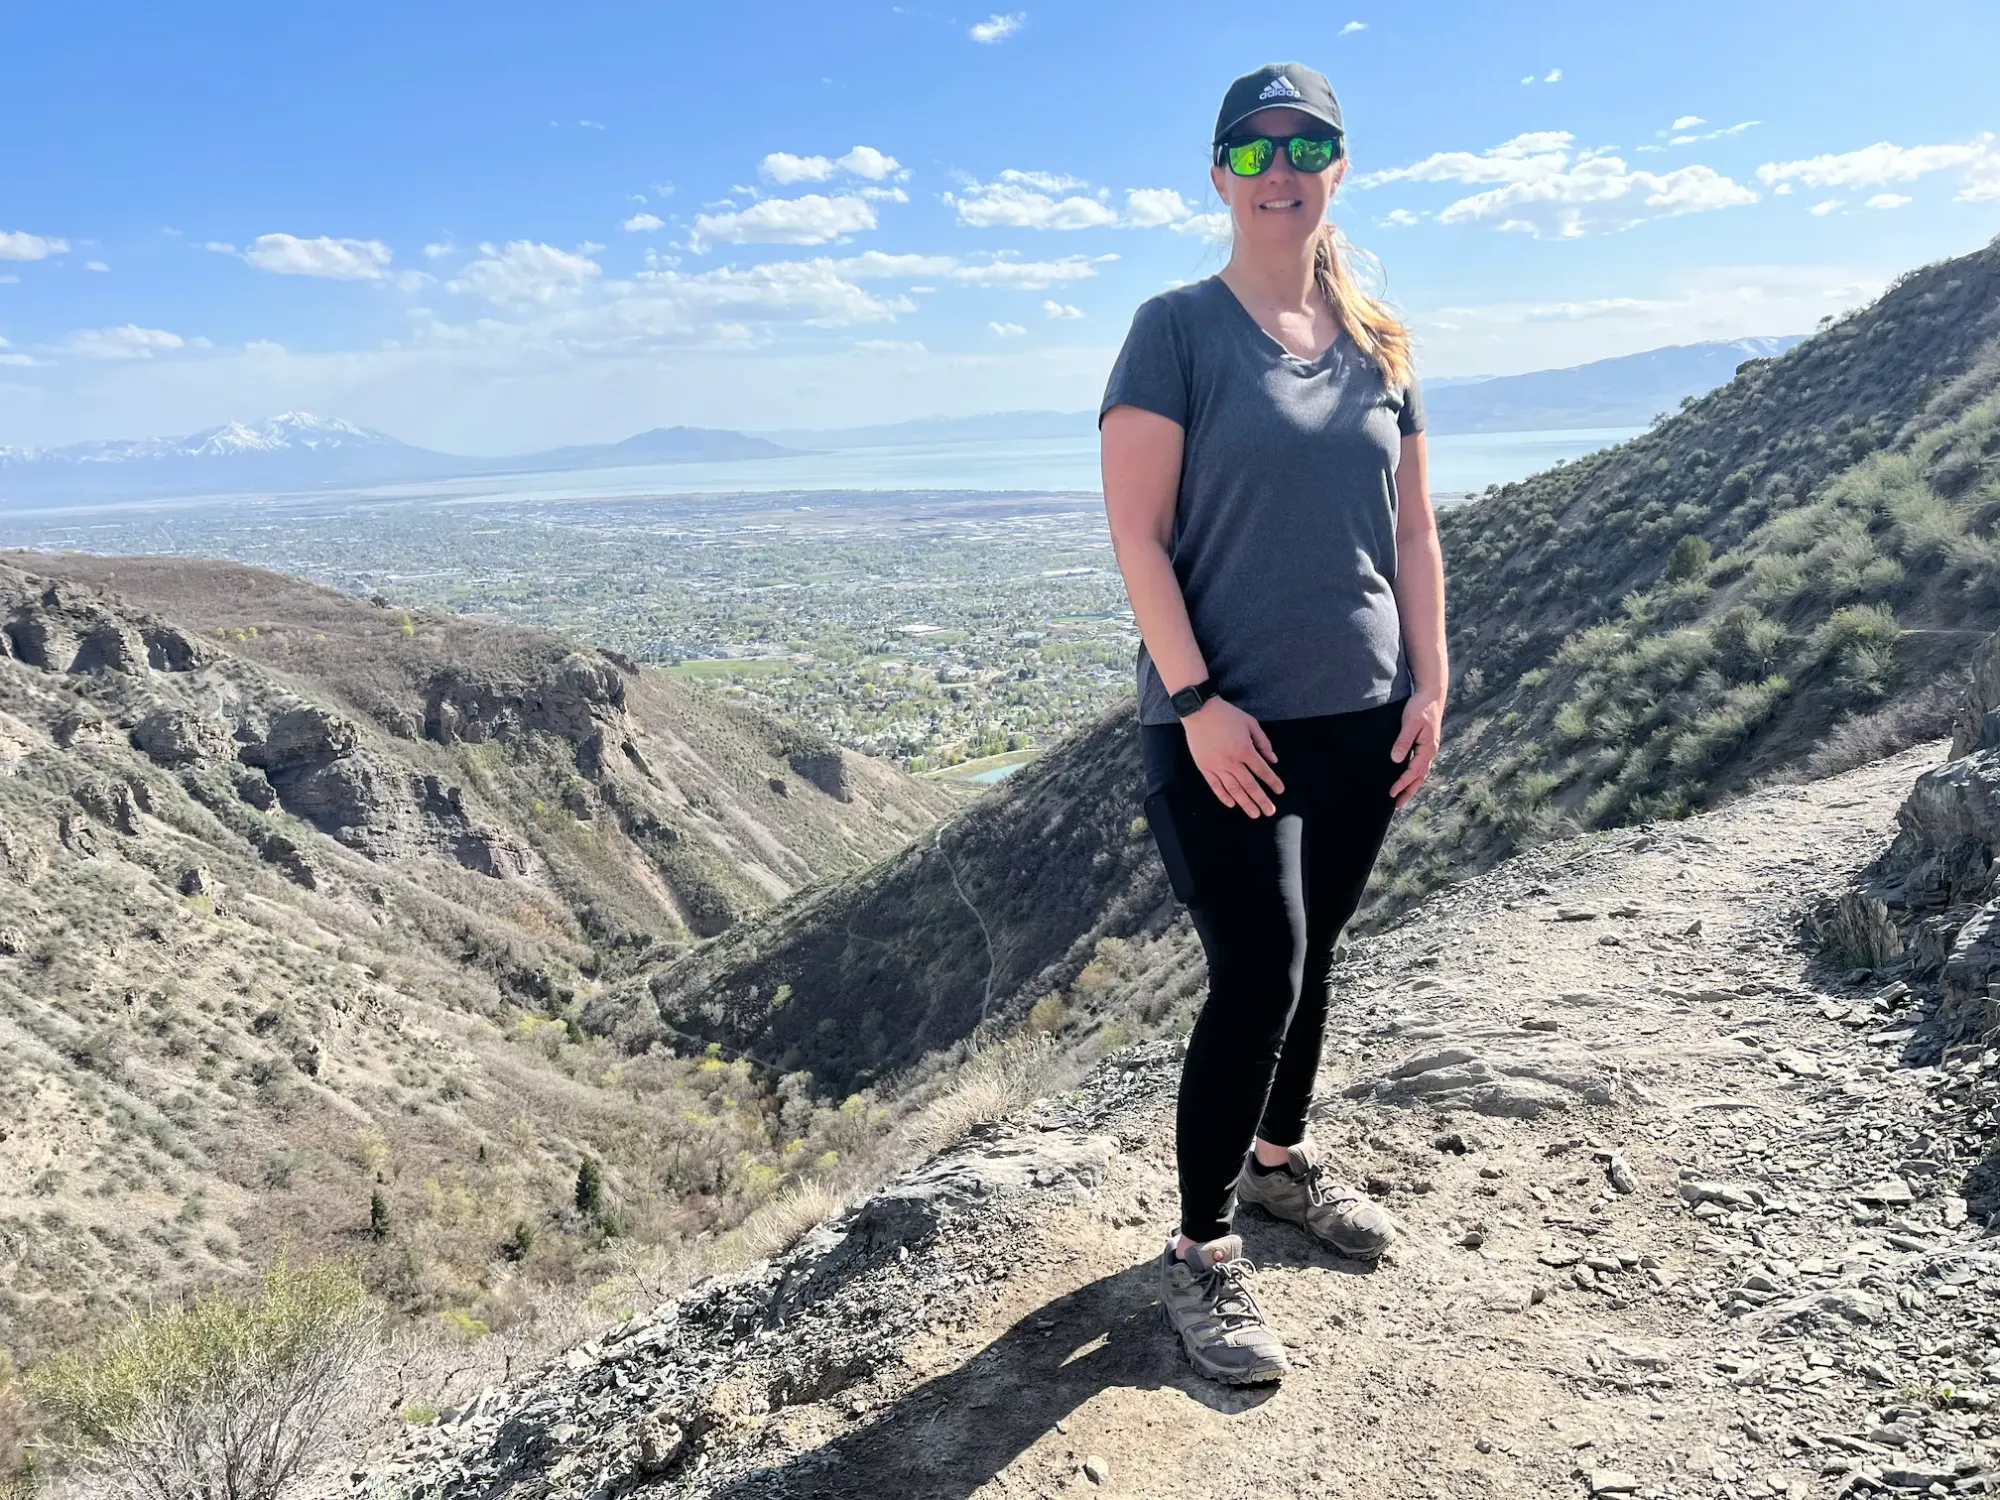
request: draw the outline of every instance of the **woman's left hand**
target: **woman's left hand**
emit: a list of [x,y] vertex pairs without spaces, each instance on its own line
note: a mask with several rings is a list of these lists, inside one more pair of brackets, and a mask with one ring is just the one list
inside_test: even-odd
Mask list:
[[1415,796],[1426,780],[1439,749],[1444,696],[1440,690],[1417,690],[1405,701],[1401,730],[1391,752],[1392,760],[1401,764],[1407,758],[1408,764],[1389,791],[1399,809]]

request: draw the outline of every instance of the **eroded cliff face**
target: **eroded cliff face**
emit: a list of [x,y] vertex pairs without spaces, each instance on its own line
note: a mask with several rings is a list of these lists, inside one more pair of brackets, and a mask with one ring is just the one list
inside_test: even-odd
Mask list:
[[[734,1221],[733,1162],[781,1172],[786,1141],[766,1081],[728,1074],[719,1091],[669,1038],[636,1055],[589,1036],[579,1021],[608,980],[750,915],[800,886],[870,862],[924,828],[951,799],[931,786],[814,743],[790,727],[693,696],[614,657],[512,627],[407,615],[252,569],[187,560],[10,556],[0,560],[0,1268],[0,1342],[25,1357],[142,1296],[244,1274],[288,1243],[299,1255],[350,1251],[377,1189],[390,1199],[408,1271],[382,1271],[415,1306],[479,1305],[513,1226],[561,1212],[582,1156],[600,1161],[639,1233],[665,1237]],[[791,756],[831,753],[846,800],[792,771]]]
[[124,745],[302,881],[325,879],[310,850],[281,825],[289,818],[378,864],[433,859],[494,879],[528,881],[569,910],[572,935],[619,947],[713,935],[793,889],[888,852],[950,805],[937,789],[839,752],[804,732],[642,679],[635,663],[526,630],[403,614],[250,568],[170,559],[39,558],[18,554],[0,573],[0,606],[11,667],[39,674],[39,687],[22,698],[27,739],[37,719],[56,748],[115,761]]

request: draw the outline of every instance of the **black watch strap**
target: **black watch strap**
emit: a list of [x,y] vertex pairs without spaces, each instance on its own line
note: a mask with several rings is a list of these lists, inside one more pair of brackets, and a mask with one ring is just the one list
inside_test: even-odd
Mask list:
[[1200,682],[1171,693],[1169,700],[1177,715],[1184,719],[1196,712],[1210,699],[1218,695],[1212,678],[1205,678]]

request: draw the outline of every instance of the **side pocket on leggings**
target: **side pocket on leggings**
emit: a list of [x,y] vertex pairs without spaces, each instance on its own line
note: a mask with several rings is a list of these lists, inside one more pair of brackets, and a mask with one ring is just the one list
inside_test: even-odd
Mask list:
[[1193,876],[1184,853],[1167,794],[1163,792],[1153,792],[1144,799],[1145,815],[1165,867],[1173,894],[1185,905],[1193,902],[1195,894]]

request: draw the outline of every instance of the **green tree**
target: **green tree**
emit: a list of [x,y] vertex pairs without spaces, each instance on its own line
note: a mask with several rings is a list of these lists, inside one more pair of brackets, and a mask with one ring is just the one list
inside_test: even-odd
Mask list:
[[601,1169],[594,1159],[585,1157],[579,1166],[574,1189],[574,1200],[577,1211],[587,1218],[601,1217],[604,1207],[603,1181]]
[[386,1195],[378,1188],[371,1193],[369,1217],[369,1231],[372,1238],[379,1242],[388,1240],[392,1233],[392,1223],[390,1207]]

